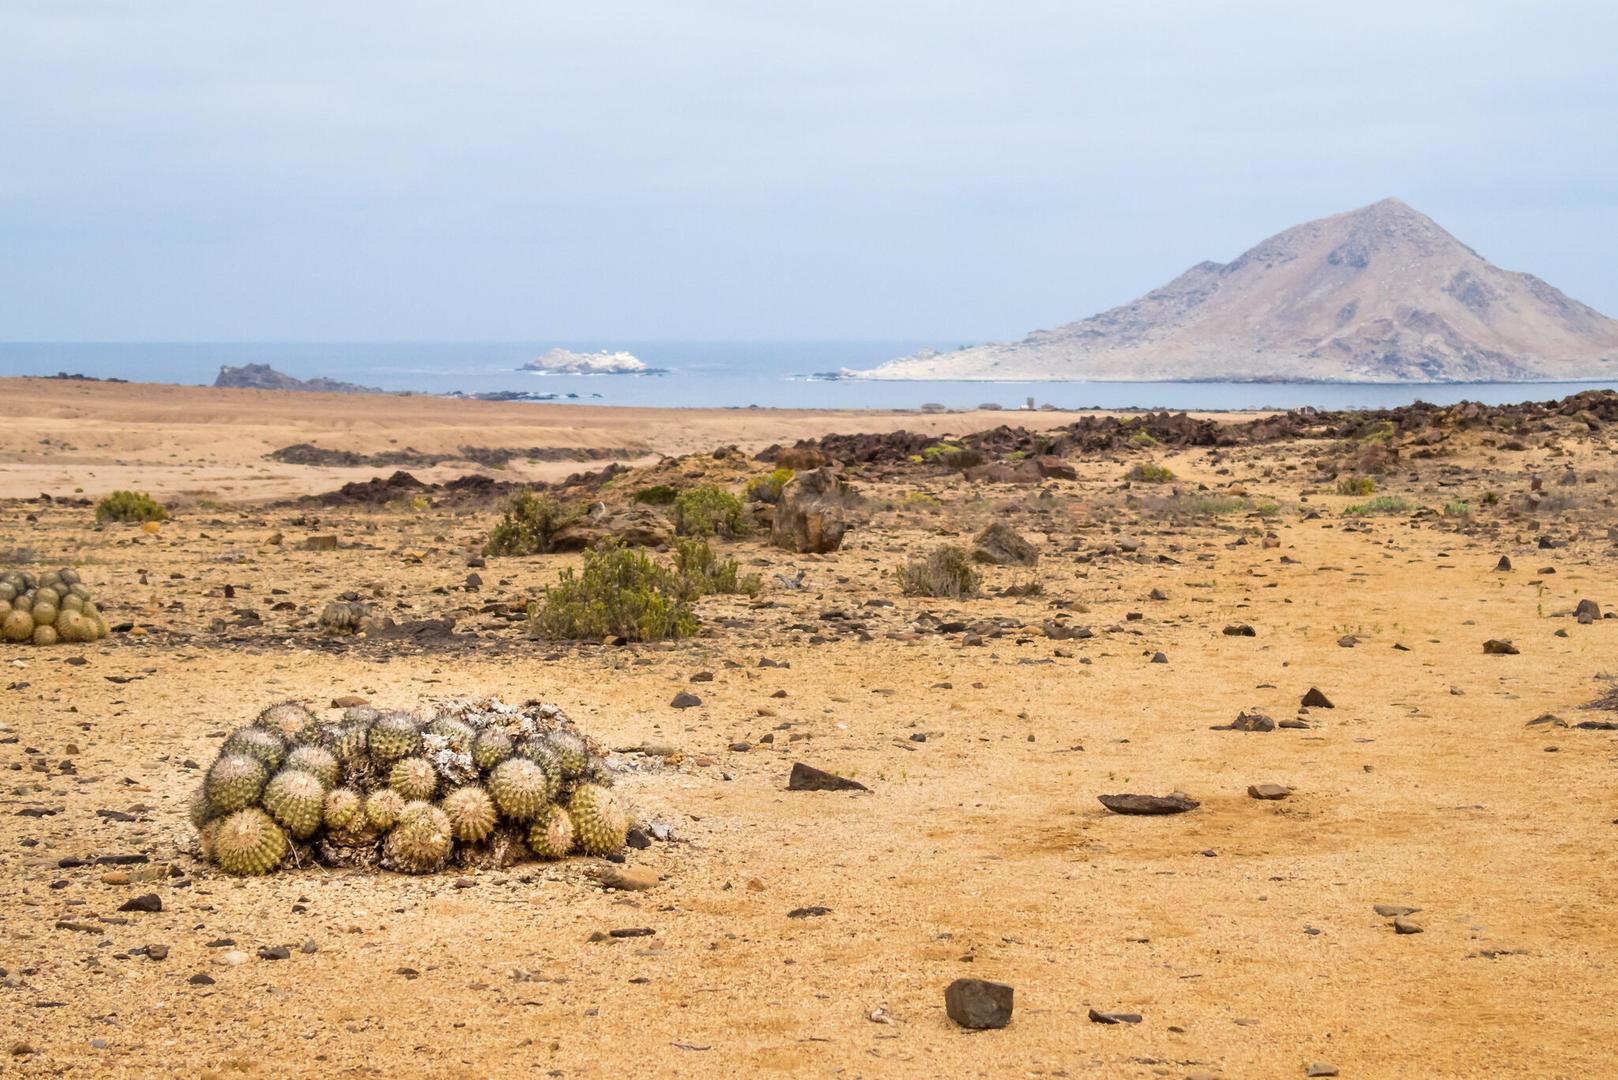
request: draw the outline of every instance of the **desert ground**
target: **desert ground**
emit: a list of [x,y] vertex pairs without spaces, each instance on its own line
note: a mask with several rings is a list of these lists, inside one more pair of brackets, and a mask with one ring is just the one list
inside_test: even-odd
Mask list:
[[[371,1076],[1594,1077],[1618,1074],[1618,775],[1618,620],[1573,616],[1581,599],[1618,609],[1618,400],[1609,395],[1541,409],[1449,409],[1365,417],[1108,417],[1054,413],[895,414],[641,410],[0,379],[0,571],[77,567],[115,629],[96,645],[0,645],[0,1076]],[[304,864],[261,878],[230,878],[202,860],[186,806],[225,735],[283,698],[336,717],[339,697],[410,709],[464,694],[554,702],[611,752],[617,790],[653,840],[612,864],[586,858],[414,876]],[[566,504],[617,513],[645,484],[742,486],[773,468],[768,447],[837,434],[811,447],[860,494],[840,549],[806,555],[772,546],[767,526],[715,546],[762,579],[761,592],[700,599],[701,633],[675,643],[566,642],[531,637],[524,612],[582,552],[483,558],[482,547],[514,487],[539,481]],[[964,546],[997,521],[1031,542],[1035,565],[984,565],[977,597],[905,596],[894,571],[942,543]],[[944,987],[964,976],[1015,986],[1010,1026],[967,1031],[945,1014]],[[323,606],[347,593],[377,605],[401,632],[334,637],[317,625]],[[151,492],[173,515],[158,527],[95,522],[93,500],[118,487]],[[409,448],[427,462],[389,484],[395,465],[287,463],[265,456],[299,443],[367,458]],[[1200,804],[1174,816],[1115,815],[1098,795],[1180,793]],[[788,791],[796,761],[857,780],[867,791]],[[457,455],[463,447],[557,450],[488,464]],[[605,888],[605,869],[636,870],[651,889]],[[1275,730],[1223,730],[1245,712],[1274,718]],[[1382,504],[1336,487],[1363,474]],[[1291,789],[1281,800],[1249,796],[1263,783]]]

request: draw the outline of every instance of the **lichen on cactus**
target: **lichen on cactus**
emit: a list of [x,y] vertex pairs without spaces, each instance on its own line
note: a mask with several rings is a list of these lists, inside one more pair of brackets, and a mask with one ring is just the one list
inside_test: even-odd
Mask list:
[[575,837],[571,816],[563,807],[553,804],[543,809],[530,825],[527,837],[529,848],[538,858],[554,860],[565,857],[573,848]]
[[517,821],[530,821],[556,796],[557,784],[554,774],[538,763],[521,757],[514,757],[498,765],[490,774],[488,785],[491,795],[502,814]]
[[498,810],[487,790],[480,785],[470,784],[452,790],[442,798],[440,805],[450,821],[452,835],[456,841],[467,843],[478,843],[485,839],[493,829],[498,819]]
[[611,789],[591,784],[581,784],[574,792],[567,808],[575,830],[575,842],[582,853],[603,856],[614,854],[625,846],[629,826],[628,817]]
[[212,854],[214,862],[228,873],[241,876],[255,876],[265,874],[277,868],[286,856],[289,846],[286,835],[278,824],[262,809],[250,807],[239,810],[220,820],[212,840]]
[[286,769],[273,776],[265,787],[262,798],[263,808],[296,839],[306,839],[318,829],[323,821],[326,787],[311,773],[297,769]]
[[242,754],[222,754],[209,769],[204,782],[205,795],[212,813],[217,816],[241,810],[257,802],[268,779],[268,771],[258,759]]
[[453,850],[454,844],[449,816],[432,803],[409,802],[400,813],[398,821],[383,842],[383,865],[387,868],[414,874],[431,873],[443,867]]

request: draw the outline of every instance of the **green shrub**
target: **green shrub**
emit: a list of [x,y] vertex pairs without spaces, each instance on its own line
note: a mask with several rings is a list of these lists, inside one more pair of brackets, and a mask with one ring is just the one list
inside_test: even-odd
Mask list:
[[904,595],[960,599],[975,596],[981,583],[981,577],[973,565],[969,552],[963,547],[952,545],[940,545],[931,551],[925,560],[913,560],[895,572]]
[[1171,470],[1164,466],[1151,462],[1145,462],[1133,466],[1126,475],[1126,479],[1136,482],[1151,483],[1164,483],[1174,480],[1174,475]]
[[754,478],[747,483],[745,490],[746,497],[755,501],[772,504],[777,502],[785,485],[795,476],[795,470],[779,466],[768,474]]
[[652,505],[671,505],[678,496],[678,491],[672,486],[665,484],[659,484],[641,488],[635,491],[631,497],[633,502]]
[[731,559],[720,560],[705,540],[681,539],[676,541],[675,556],[675,572],[679,580],[682,596],[688,600],[711,594],[742,594],[753,596],[759,592],[762,584],[758,574],[741,575],[738,563]]
[[1132,434],[1130,438],[1131,443],[1138,446],[1154,446],[1159,445],[1159,440],[1146,431],[1140,430]]
[[716,486],[703,485],[687,489],[679,493],[674,502],[674,521],[676,532],[681,535],[705,537],[710,536],[731,537],[743,535],[749,530],[745,507],[736,496]]
[[104,497],[95,506],[96,523],[164,521],[169,519],[168,511],[147,494],[120,489]]
[[1464,500],[1451,500],[1443,507],[1443,514],[1447,517],[1469,517],[1471,513],[1469,503]]
[[1400,496],[1380,496],[1363,503],[1351,505],[1345,508],[1344,513],[1353,516],[1369,516],[1400,513],[1410,510],[1410,504]]
[[553,550],[556,537],[577,515],[576,510],[563,505],[551,496],[537,494],[531,490],[523,490],[508,503],[502,520],[493,528],[483,549],[483,555],[528,555],[548,553]]
[[1336,485],[1336,490],[1339,495],[1366,497],[1375,492],[1375,482],[1373,478],[1365,476],[1352,475],[1339,478]]
[[1493,491],[1488,491],[1482,497],[1481,502],[1486,506],[1495,506],[1500,500],[1500,493]]
[[695,635],[700,625],[677,573],[669,566],[641,552],[607,541],[587,552],[583,570],[563,569],[556,584],[547,588],[543,599],[529,607],[529,631],[538,637],[572,640],[597,640],[617,636],[633,641],[676,639]]

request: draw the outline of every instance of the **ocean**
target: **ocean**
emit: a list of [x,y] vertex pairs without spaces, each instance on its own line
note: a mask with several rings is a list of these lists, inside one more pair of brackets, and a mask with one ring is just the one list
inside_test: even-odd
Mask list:
[[[517,392],[555,395],[558,401],[624,406],[913,409],[929,403],[964,409],[988,403],[1019,409],[1028,400],[1061,408],[1141,408],[1179,410],[1235,410],[1311,406],[1330,409],[1391,407],[1422,400],[1441,405],[1470,400],[1493,404],[1552,399],[1595,387],[1615,387],[1618,383],[1473,383],[1465,384],[972,382],[962,381],[875,382],[819,379],[815,375],[845,368],[868,368],[928,345],[947,350],[958,342],[721,342],[548,341],[499,343],[0,343],[0,375],[48,375],[63,372],[138,381],[211,385],[221,365],[263,363],[298,378],[326,377],[389,390],[439,394]],[[517,370],[523,363],[557,346],[580,352],[626,350],[666,375],[545,375]]]

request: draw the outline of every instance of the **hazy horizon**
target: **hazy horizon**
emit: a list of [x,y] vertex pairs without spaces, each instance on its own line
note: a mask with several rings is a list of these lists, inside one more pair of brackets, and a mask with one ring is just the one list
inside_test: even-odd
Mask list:
[[214,6],[173,0],[104,4],[13,0],[0,22],[0,340],[53,342],[972,342],[1016,337],[1127,301],[1205,259],[1224,261],[1294,223],[1398,196],[1502,267],[1530,272],[1609,315],[1618,315],[1618,82],[1610,72],[1618,9],[1597,3],[1357,5],[1353,17],[1254,1],[1230,6],[1027,3],[993,12],[966,3],[858,5],[838,0],[807,9],[728,3],[557,5],[294,4]]

